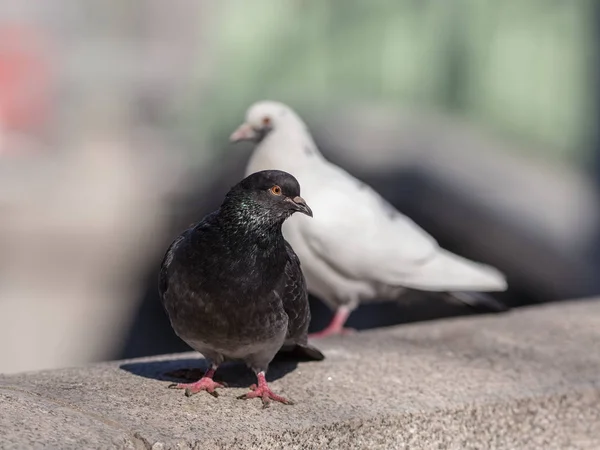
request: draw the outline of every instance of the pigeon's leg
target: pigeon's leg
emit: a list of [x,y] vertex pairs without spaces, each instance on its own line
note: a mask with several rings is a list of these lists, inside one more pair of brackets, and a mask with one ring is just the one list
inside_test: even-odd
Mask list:
[[258,385],[253,385],[250,387],[251,391],[245,394],[238,397],[239,399],[262,398],[263,408],[267,408],[272,400],[288,405],[294,404],[293,402],[281,396],[274,393],[269,387],[266,380],[264,371],[262,371],[257,373]]
[[218,393],[215,389],[224,387],[225,384],[214,382],[213,377],[218,367],[219,366],[213,363],[205,373],[201,379],[193,383],[174,383],[168,386],[169,388],[176,389],[185,389],[185,395],[189,397],[201,391],[206,391],[214,397],[218,397]]
[[333,318],[329,325],[323,330],[309,335],[309,338],[322,338],[327,336],[334,335],[345,334],[355,330],[344,328],[344,324],[345,324],[351,312],[350,308],[342,306],[337,309]]

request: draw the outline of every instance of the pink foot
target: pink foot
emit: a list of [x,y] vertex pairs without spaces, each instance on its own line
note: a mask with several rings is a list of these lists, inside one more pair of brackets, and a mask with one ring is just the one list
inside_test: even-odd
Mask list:
[[193,383],[174,383],[168,386],[169,388],[174,389],[185,389],[185,395],[189,397],[201,391],[205,391],[215,397],[219,396],[218,392],[214,389],[225,387],[224,383],[219,383],[215,382],[212,378],[216,369],[210,368],[200,380]]
[[269,387],[266,381],[264,373],[262,371],[257,375],[258,379],[258,386],[253,384],[250,388],[252,391],[238,397],[240,399],[261,398],[263,404],[263,408],[269,407],[271,400],[273,400],[287,405],[291,405],[294,403],[287,399],[282,396],[275,394]]
[[313,333],[308,336],[310,338],[321,338],[334,335],[342,335],[349,334],[355,332],[355,330],[348,328],[344,328],[345,323],[350,314],[350,310],[344,307],[340,307],[336,312],[331,322],[326,328],[319,332]]

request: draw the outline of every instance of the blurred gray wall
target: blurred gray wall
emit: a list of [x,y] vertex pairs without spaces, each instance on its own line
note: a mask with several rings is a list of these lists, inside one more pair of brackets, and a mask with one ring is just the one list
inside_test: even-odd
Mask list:
[[[248,149],[230,148],[226,137],[243,119],[244,110],[254,101],[268,97],[288,102],[304,116],[328,157],[367,181],[449,247],[459,253],[496,264],[509,274],[514,296],[540,302],[596,292],[598,217],[597,180],[588,168],[594,159],[597,85],[593,83],[594,21],[592,0],[552,2],[545,0],[349,1],[261,0],[137,1],[11,0],[0,3],[0,37],[8,28],[26,37],[0,41],[0,340],[0,372],[70,365],[122,355],[134,331],[145,337],[134,324],[147,323],[147,333],[160,333],[153,342],[147,338],[143,352],[169,351],[173,336],[168,328],[153,328],[152,316],[165,320],[155,295],[153,274],[170,239],[180,228],[215,206],[228,187],[241,177]],[[24,47],[41,65],[27,73],[41,85],[25,85],[23,95],[41,104],[40,120],[17,124],[7,106],[6,53]]]

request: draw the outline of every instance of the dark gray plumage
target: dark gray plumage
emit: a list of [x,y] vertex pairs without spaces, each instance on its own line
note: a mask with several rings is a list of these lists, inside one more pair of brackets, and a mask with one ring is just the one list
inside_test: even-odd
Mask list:
[[242,360],[257,374],[258,385],[243,398],[261,397],[266,406],[271,399],[285,403],[290,401],[273,393],[266,383],[265,374],[272,359],[279,350],[291,350],[317,360],[323,359],[321,352],[307,344],[307,331],[310,320],[306,286],[299,260],[290,245],[284,239],[281,231],[282,223],[296,211],[312,216],[312,212],[300,196],[300,187],[296,179],[286,172],[270,170],[252,174],[231,189],[220,208],[181,234],[169,247],[162,264],[159,280],[159,289],[162,300],[176,334],[210,361],[211,367],[200,381],[190,384],[177,384],[172,387],[186,389],[186,396],[204,390],[216,396],[215,389],[222,386],[212,380],[215,370],[224,360]]

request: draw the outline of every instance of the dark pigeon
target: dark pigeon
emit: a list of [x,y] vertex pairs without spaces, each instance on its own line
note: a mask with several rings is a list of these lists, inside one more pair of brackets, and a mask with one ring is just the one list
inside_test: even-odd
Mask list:
[[281,228],[284,221],[297,211],[312,217],[312,212],[300,195],[300,186],[293,176],[283,171],[269,170],[251,174],[230,190],[220,208],[181,234],[170,246],[163,260],[159,277],[159,289],[162,301],[176,334],[190,346],[205,356],[211,365],[201,380],[188,384],[175,384],[170,387],[185,389],[187,397],[203,390],[217,397],[215,389],[223,386],[212,379],[219,365],[228,360],[242,360],[256,373],[258,384],[241,398],[260,397],[266,407],[272,399],[290,405],[289,400],[272,392],[265,378],[269,363],[280,350],[318,360],[325,358],[321,352],[307,343],[307,332],[310,319],[306,285],[297,256],[282,235]]

